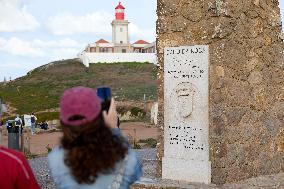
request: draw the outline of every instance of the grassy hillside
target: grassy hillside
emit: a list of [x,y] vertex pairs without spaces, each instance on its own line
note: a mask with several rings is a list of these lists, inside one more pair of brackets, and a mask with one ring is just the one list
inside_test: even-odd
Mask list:
[[102,85],[111,86],[113,94],[118,100],[127,100],[143,101],[143,95],[146,94],[148,100],[152,100],[156,99],[157,86],[156,81],[156,65],[145,63],[134,63],[97,64],[91,64],[89,68],[87,68],[77,59],[61,61],[53,62],[35,69],[23,77],[17,79],[4,85],[0,85],[0,96],[13,107],[17,109],[17,113],[21,114],[42,111],[49,109],[58,108],[59,98],[64,90],[71,87],[80,85],[95,88]]

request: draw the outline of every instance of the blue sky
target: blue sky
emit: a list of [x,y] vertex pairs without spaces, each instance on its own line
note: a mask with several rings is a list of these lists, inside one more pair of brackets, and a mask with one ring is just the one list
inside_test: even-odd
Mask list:
[[[52,61],[70,58],[74,58],[88,43],[97,41],[101,38],[111,41],[112,32],[110,23],[114,18],[115,12],[115,8],[118,4],[119,0],[106,0],[102,1],[98,0],[0,0],[0,81],[3,81],[5,76],[7,80],[11,76],[13,79],[24,75],[34,68]],[[155,41],[156,3],[156,1],[148,0],[122,0],[122,4],[126,7],[126,19],[130,21],[130,41],[134,42],[141,39],[151,42]]]
[[[82,50],[88,43],[96,41],[101,38],[111,41],[111,27],[110,23],[114,18],[114,7],[118,4],[118,0],[18,0],[0,0],[0,82],[4,77],[13,79],[24,75],[34,68],[52,61],[76,57],[76,54]],[[141,39],[151,42],[155,40],[156,2],[156,0],[121,0],[126,9],[126,19],[130,21],[130,38],[131,42]],[[282,22],[284,19],[284,0],[279,0],[282,14]]]

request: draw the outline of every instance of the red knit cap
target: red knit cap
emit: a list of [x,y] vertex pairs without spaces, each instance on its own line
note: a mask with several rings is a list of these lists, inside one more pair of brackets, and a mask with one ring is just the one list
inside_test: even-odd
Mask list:
[[[69,89],[66,90],[61,98],[60,105],[60,119],[64,124],[74,126],[80,126],[91,122],[95,120],[99,115],[101,111],[101,101],[97,95],[95,90],[91,89],[92,88],[83,87],[79,86],[81,87],[76,87]],[[73,119],[75,118],[80,118],[78,119]]]

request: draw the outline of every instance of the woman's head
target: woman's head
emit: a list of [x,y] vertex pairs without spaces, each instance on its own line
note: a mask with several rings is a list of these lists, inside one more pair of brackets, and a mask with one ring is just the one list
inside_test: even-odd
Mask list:
[[100,172],[101,173],[111,171],[114,167],[115,163],[124,158],[127,152],[127,146],[121,138],[113,135],[111,129],[106,125],[102,115],[101,106],[101,102],[93,89],[82,87],[76,87],[65,91],[62,97],[60,104],[61,112],[60,116],[63,135],[61,143],[66,152],[65,157],[65,163],[71,170],[74,177],[78,183],[93,183]]
[[93,121],[98,117],[101,112],[101,101],[94,90],[90,88],[82,87],[75,87],[65,91],[61,99],[60,104],[60,111],[61,109],[60,118],[61,122],[62,122],[67,125],[74,126],[79,126],[87,124]]

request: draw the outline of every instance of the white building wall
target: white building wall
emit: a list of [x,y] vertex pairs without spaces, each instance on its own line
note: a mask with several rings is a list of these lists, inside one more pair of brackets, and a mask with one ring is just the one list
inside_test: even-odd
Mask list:
[[[120,41],[122,41],[122,44],[128,44],[128,26],[126,25],[120,25],[118,24],[114,26],[115,28],[115,43],[120,44]],[[122,28],[122,32],[121,30]]]
[[114,47],[114,44],[112,43],[99,43],[98,46],[101,47]]
[[127,62],[147,62],[155,64],[157,64],[157,60],[156,55],[155,53],[87,53],[85,52],[78,55],[78,56],[86,67],[89,67],[89,64],[92,63],[108,63]]
[[143,48],[149,44],[132,44],[133,47],[142,48]]

